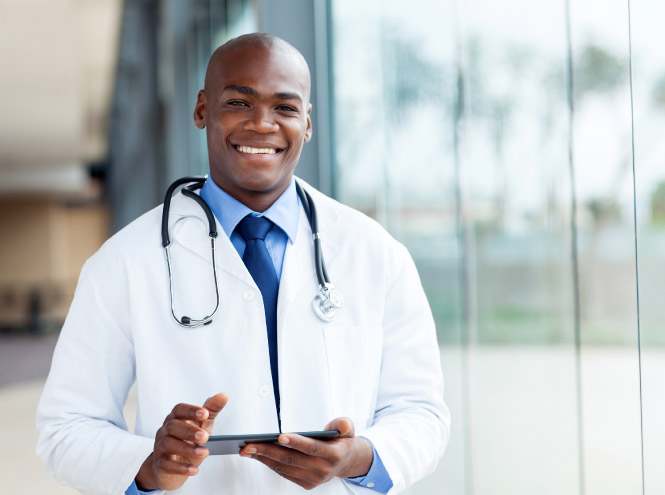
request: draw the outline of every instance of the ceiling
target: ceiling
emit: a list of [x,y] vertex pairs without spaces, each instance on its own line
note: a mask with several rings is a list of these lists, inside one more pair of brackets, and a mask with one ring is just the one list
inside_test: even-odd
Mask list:
[[0,119],[0,194],[18,194],[40,192],[73,191],[88,187],[84,168],[85,164],[103,158],[107,148],[106,124],[113,83],[122,0],[0,0]]

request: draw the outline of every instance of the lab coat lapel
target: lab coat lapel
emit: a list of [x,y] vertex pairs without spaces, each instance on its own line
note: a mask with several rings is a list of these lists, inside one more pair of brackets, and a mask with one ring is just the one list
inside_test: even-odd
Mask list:
[[[171,205],[171,211],[169,223],[169,232],[172,241],[199,256],[210,263],[211,259],[211,244],[208,234],[209,228],[207,219],[202,209],[195,201],[180,194],[176,194],[173,198]],[[255,285],[243,262],[216,218],[215,219],[218,235],[216,239],[216,251],[215,262],[216,268],[236,277],[251,285]]]
[[[340,245],[341,239],[338,234],[334,234],[339,222],[339,215],[334,205],[340,206],[330,198],[329,198],[307,184],[306,188],[312,197],[317,211],[319,232],[321,236],[321,242],[324,260],[329,272],[340,249]],[[310,237],[312,257],[313,255],[313,242]],[[308,233],[311,234],[311,230],[308,225]],[[334,278],[331,274],[332,280],[334,284]]]
[[296,238],[293,244],[288,244],[285,253],[280,282],[278,301],[278,309],[277,313],[278,323],[282,321],[287,307],[293,300],[299,289],[304,283],[312,280],[316,281],[316,273],[314,265],[314,255],[311,228],[303,211],[301,210],[299,218],[299,223]]
[[[300,211],[298,231],[295,242],[291,245],[287,245],[284,260],[278,300],[278,325],[282,324],[287,306],[291,303],[305,283],[309,283],[312,287],[312,299],[316,294],[318,284],[315,265],[313,236],[311,228],[303,209],[301,207]],[[333,261],[338,250],[337,243],[325,235],[326,231],[337,222],[337,215],[329,204],[330,200],[313,189],[306,184],[303,184],[314,198],[318,216],[323,256],[327,267]]]

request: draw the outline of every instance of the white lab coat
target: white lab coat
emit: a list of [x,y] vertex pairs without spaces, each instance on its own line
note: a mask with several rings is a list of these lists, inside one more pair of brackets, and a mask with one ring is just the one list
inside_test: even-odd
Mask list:
[[[52,367],[38,408],[37,423],[40,434],[37,451],[56,480],[90,494],[123,494],[152,450],[155,433],[176,403],[201,404],[214,393],[227,392],[230,401],[215,422],[213,434],[277,432],[262,296],[237,253],[218,223],[217,259],[221,304],[212,324],[196,329],[183,329],[171,317],[166,263],[160,236],[161,206],[147,213],[107,241],[82,269],[75,297],[55,351]],[[443,400],[443,383],[432,315],[412,260],[405,249],[371,219],[309,188],[317,207],[323,252],[330,278],[345,297],[346,305],[331,324],[319,320],[311,306],[318,287],[314,265],[311,229],[302,210],[296,241],[286,249],[278,300],[278,341],[282,431],[320,430],[333,418],[345,416],[353,420],[356,432],[372,440],[394,484],[390,493],[396,493],[435,469],[449,438],[449,413]],[[216,303],[205,215],[194,201],[179,194],[173,199],[170,219],[177,314],[199,318],[209,314]],[[301,494],[302,490],[256,461],[233,455],[206,458],[198,475],[189,479],[175,494]],[[122,410],[132,382],[137,381],[138,407],[135,433],[128,433]],[[311,493],[377,493],[336,478]]]

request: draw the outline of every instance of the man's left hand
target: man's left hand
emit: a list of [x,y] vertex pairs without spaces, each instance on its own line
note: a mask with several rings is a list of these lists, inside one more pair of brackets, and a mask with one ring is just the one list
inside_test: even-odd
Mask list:
[[332,440],[318,440],[291,433],[280,434],[277,444],[266,444],[260,443],[248,444],[240,451],[240,455],[258,460],[284,478],[308,490],[312,489],[336,477],[346,478],[364,476],[369,470],[373,461],[372,447],[366,439],[355,436],[353,422],[347,418],[336,418],[323,429],[340,431],[340,436]]

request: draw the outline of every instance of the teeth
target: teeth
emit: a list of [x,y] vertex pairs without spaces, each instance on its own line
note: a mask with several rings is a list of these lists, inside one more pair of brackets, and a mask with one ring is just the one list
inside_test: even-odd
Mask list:
[[275,154],[277,149],[273,148],[256,148],[245,146],[236,146],[237,150],[243,153],[256,154]]

